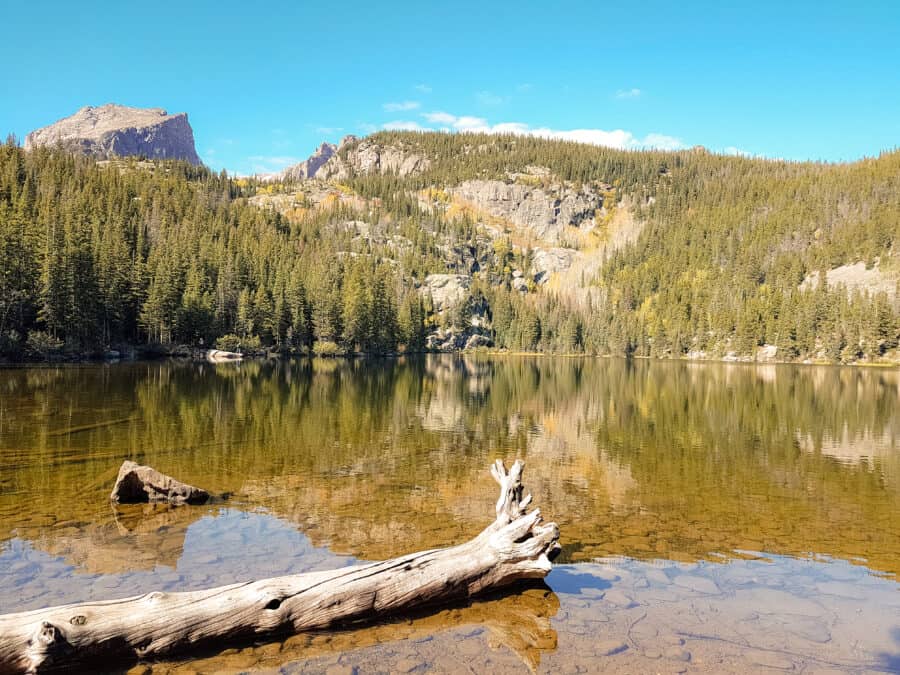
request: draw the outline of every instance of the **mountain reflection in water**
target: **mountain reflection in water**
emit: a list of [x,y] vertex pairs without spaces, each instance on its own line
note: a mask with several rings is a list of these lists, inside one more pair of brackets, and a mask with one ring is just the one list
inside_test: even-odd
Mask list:
[[[0,370],[0,612],[14,611],[86,599],[119,597],[155,589],[177,590],[329,567],[456,543],[479,532],[491,518],[496,491],[486,469],[495,457],[526,459],[525,482],[545,515],[561,524],[564,553],[546,585],[357,630],[314,634],[156,667],[206,671],[269,668],[317,672],[336,665],[365,671],[414,669],[496,671],[663,670],[683,667],[721,672],[771,667],[891,670],[898,665],[900,534],[899,372],[891,370],[785,366],[749,366],[589,359],[438,357],[400,360],[251,362],[218,366],[174,362]],[[224,505],[184,509],[110,508],[106,497],[123,458],[145,462],[192,484],[232,495]]]

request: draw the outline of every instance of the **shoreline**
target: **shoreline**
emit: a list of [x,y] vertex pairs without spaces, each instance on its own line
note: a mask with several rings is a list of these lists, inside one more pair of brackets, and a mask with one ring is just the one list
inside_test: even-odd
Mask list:
[[169,350],[141,349],[130,347],[125,356],[94,355],[81,357],[40,360],[11,360],[0,357],[0,368],[16,368],[91,365],[109,365],[166,360],[189,361],[214,365],[273,359],[324,359],[343,360],[417,357],[433,355],[504,357],[611,359],[690,363],[695,364],[723,364],[747,366],[782,365],[844,367],[883,369],[900,369],[900,361],[890,361],[839,363],[822,360],[753,360],[749,358],[724,358],[708,357],[700,358],[678,357],[626,356],[564,352],[554,353],[481,348],[448,352],[434,351],[412,352],[397,352],[385,354],[354,353],[323,356],[314,354],[269,352],[258,352],[244,355],[240,358],[217,360],[207,359],[207,353],[213,350],[180,345]]

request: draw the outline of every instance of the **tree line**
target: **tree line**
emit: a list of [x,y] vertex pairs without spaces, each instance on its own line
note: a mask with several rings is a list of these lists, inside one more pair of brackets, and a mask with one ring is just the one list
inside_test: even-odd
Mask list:
[[[801,163],[721,156],[703,150],[630,152],[543,139],[472,134],[381,132],[367,140],[429,157],[427,170],[413,175],[379,174],[350,175],[340,188],[360,197],[361,205],[332,204],[289,214],[251,204],[253,195],[274,187],[178,162],[98,161],[45,148],[25,152],[12,137],[0,148],[0,353],[14,359],[58,351],[93,352],[133,344],[189,344],[248,350],[265,348],[294,353],[383,353],[424,349],[428,333],[440,326],[466,327],[473,311],[487,311],[494,346],[510,350],[669,357],[690,354],[753,356],[761,345],[775,345],[780,359],[816,358],[842,362],[879,358],[897,348],[900,331],[900,288],[852,289],[828,283],[828,269],[861,262],[887,279],[898,279],[897,241],[900,236],[900,151],[847,164]],[[512,272],[529,268],[530,253],[506,239],[486,239],[472,213],[449,214],[423,207],[421,195],[472,178],[503,178],[528,166],[545,166],[559,179],[574,183],[598,181],[614,186],[614,199],[626,201],[643,228],[635,241],[614,252],[588,284],[591,290],[587,306],[549,289],[514,290]],[[438,315],[418,290],[428,273],[474,271],[469,297],[451,312]],[[362,236],[346,222],[361,221],[380,236]]]
[[341,240],[322,232],[328,220],[315,215],[303,223],[290,223],[277,212],[251,206],[246,199],[253,190],[221,174],[180,162],[100,161],[43,148],[26,152],[11,138],[0,149],[0,353],[16,358],[62,351],[89,352],[142,343],[202,345],[251,350],[263,347],[282,351],[336,353],[351,351],[387,353],[403,346],[419,350],[424,343],[424,307],[408,278],[370,250],[354,253],[341,249]]
[[[754,356],[759,346],[775,345],[779,359],[813,358],[841,362],[880,358],[900,341],[900,159],[898,150],[847,164],[784,161],[718,155],[699,148],[679,152],[625,151],[528,137],[437,133],[379,132],[368,141],[424,155],[432,161],[424,172],[406,177],[369,175],[352,177],[348,184],[369,195],[403,194],[432,185],[451,185],[470,178],[503,179],[529,165],[548,167],[557,178],[575,183],[601,181],[615,186],[615,198],[627,201],[644,227],[636,241],[615,252],[591,282],[591,302],[586,308],[552,292],[524,295],[510,291],[508,280],[487,291],[494,314],[495,344],[517,350],[673,357],[689,354]],[[850,288],[826,281],[829,269],[860,262],[883,273],[883,282],[875,288]]]

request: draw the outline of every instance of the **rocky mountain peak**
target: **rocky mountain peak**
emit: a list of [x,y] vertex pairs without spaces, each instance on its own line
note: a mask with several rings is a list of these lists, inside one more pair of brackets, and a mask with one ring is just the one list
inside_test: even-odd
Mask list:
[[[339,148],[339,146],[324,141],[315,152],[307,159],[297,164],[285,168],[281,173],[275,177],[285,180],[297,181],[314,178],[319,169],[325,164],[335,155]],[[342,139],[341,144],[345,143]]]
[[106,159],[114,157],[145,156],[151,159],[180,159],[196,164],[201,164],[195,148],[193,132],[185,113],[168,114],[163,108],[136,108],[111,103],[100,106],[85,106],[72,115],[28,134],[25,143],[26,150],[41,146],[61,145],[70,150]]
[[[395,172],[402,176],[423,170],[428,164],[428,160],[417,155],[405,153],[399,148],[383,147],[365,138],[361,139],[354,135],[345,135],[337,145],[324,141],[309,158],[299,163],[288,167],[279,173],[263,176],[267,179],[297,181],[316,178],[321,179],[342,179],[353,173],[357,174]],[[337,152],[349,146],[345,159],[339,156]]]

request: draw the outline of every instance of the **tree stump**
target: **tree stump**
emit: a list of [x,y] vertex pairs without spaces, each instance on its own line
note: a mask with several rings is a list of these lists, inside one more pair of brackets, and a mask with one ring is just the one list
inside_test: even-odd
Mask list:
[[0,616],[0,673],[34,673],[75,667],[100,660],[132,660],[147,659],[206,646],[223,647],[228,640],[255,639],[281,632],[300,632],[363,621],[371,621],[417,607],[461,599],[523,579],[546,577],[559,550],[559,529],[555,523],[543,523],[539,510],[527,511],[532,496],[524,496],[521,481],[523,463],[517,460],[508,472],[498,459],[490,470],[501,489],[494,522],[472,540],[450,548],[427,550],[381,562],[360,564],[329,571],[301,574],[228,585],[207,590],[172,593],[157,592],[117,600],[81,603]]

